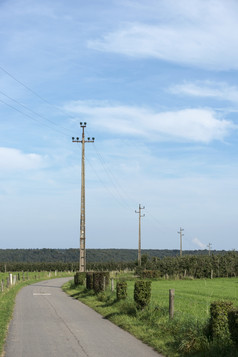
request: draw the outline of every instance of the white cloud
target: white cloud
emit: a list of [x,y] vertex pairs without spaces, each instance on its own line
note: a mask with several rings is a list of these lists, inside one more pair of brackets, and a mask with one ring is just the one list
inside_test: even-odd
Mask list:
[[198,97],[202,97],[215,98],[215,99],[228,101],[236,103],[238,102],[238,88],[235,86],[231,86],[226,83],[221,82],[205,81],[199,81],[194,83],[189,82],[185,82],[185,83],[172,86],[169,90],[171,93],[191,96]]
[[41,168],[45,165],[44,160],[40,155],[31,153],[30,154],[26,154],[22,152],[19,150],[12,148],[0,147],[0,165],[1,171],[10,171],[29,170],[33,170]]
[[238,69],[238,39],[236,35],[238,31],[238,24],[236,15],[238,10],[238,6],[237,2],[231,1],[198,1],[192,2],[187,0],[177,3],[168,1],[168,7],[160,0],[158,7],[154,9],[154,13],[158,13],[157,20],[152,23],[136,22],[122,25],[119,29],[106,34],[99,39],[92,40],[88,42],[88,46],[96,50],[115,53],[123,54],[127,56],[143,58],[155,58],[176,63],[217,70]]
[[235,126],[231,121],[217,118],[214,111],[207,109],[186,109],[177,111],[155,112],[146,108],[125,106],[121,105],[112,105],[106,102],[80,101],[74,101],[65,106],[68,111],[82,115],[92,121],[94,126],[97,126],[98,130],[106,130],[113,133],[146,137],[152,140],[177,140],[208,143],[214,140],[223,140]]
[[198,246],[199,248],[204,249],[206,248],[206,245],[201,242],[198,238],[195,238],[192,240],[194,244]]

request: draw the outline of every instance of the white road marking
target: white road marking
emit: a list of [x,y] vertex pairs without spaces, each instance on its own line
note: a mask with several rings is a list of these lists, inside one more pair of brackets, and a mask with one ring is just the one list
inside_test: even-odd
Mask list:
[[52,294],[48,293],[33,293],[33,296],[49,296]]

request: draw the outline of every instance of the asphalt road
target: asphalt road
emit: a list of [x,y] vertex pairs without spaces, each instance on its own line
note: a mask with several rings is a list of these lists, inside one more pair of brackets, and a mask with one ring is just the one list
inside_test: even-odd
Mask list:
[[13,318],[11,322],[5,348],[5,357],[103,357],[156,357],[161,356],[150,348],[129,334],[102,317],[90,308],[66,295],[60,288],[69,278],[62,278],[37,283],[23,288],[17,295],[15,308]]

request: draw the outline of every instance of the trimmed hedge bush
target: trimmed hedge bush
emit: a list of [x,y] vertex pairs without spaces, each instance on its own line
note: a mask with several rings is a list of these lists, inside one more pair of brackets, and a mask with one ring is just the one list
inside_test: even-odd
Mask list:
[[77,285],[84,285],[85,280],[86,276],[86,273],[84,272],[76,272],[76,274],[74,276],[74,284]]
[[93,272],[87,272],[86,275],[86,287],[88,290],[92,290],[93,288]]
[[144,271],[140,272],[140,277],[143,279],[147,278],[150,279],[157,278],[161,277],[161,275],[160,271],[156,270],[142,270]]
[[231,311],[233,308],[233,303],[230,301],[216,301],[210,304],[210,312],[209,331],[209,335],[213,338],[211,339],[216,339],[222,341],[226,341],[230,340],[230,334],[228,320],[228,315]]
[[105,290],[109,284],[109,272],[94,272],[93,275],[93,290],[97,293],[104,291],[106,291]]
[[137,308],[142,310],[143,309],[150,303],[151,293],[151,281],[141,280],[135,282],[134,291],[134,298]]
[[127,295],[127,282],[125,281],[118,281],[116,286],[116,290],[117,300],[119,300],[126,299]]
[[238,310],[237,308],[233,308],[228,314],[228,318],[229,328],[231,336],[232,341],[237,345],[238,345]]

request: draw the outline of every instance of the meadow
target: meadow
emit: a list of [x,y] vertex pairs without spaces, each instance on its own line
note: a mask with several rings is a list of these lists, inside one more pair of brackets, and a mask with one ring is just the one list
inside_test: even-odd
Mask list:
[[[106,318],[128,331],[166,356],[220,356],[238,356],[236,349],[230,344],[225,345],[218,342],[210,341],[204,335],[205,330],[210,316],[210,306],[211,302],[219,300],[228,300],[233,302],[235,306],[238,306],[238,278],[196,279],[198,280],[157,280],[152,281],[151,290],[151,301],[150,306],[142,311],[138,311],[135,306],[133,298],[135,279],[131,278],[127,281],[128,291],[128,295],[126,299],[121,301],[116,301],[116,293],[108,290],[96,296],[92,291],[87,291],[85,287],[79,286],[75,287],[73,283],[68,283],[64,286],[64,290],[74,297],[96,310]],[[174,303],[175,313],[173,319],[169,319],[169,289],[175,289],[175,298]]]

